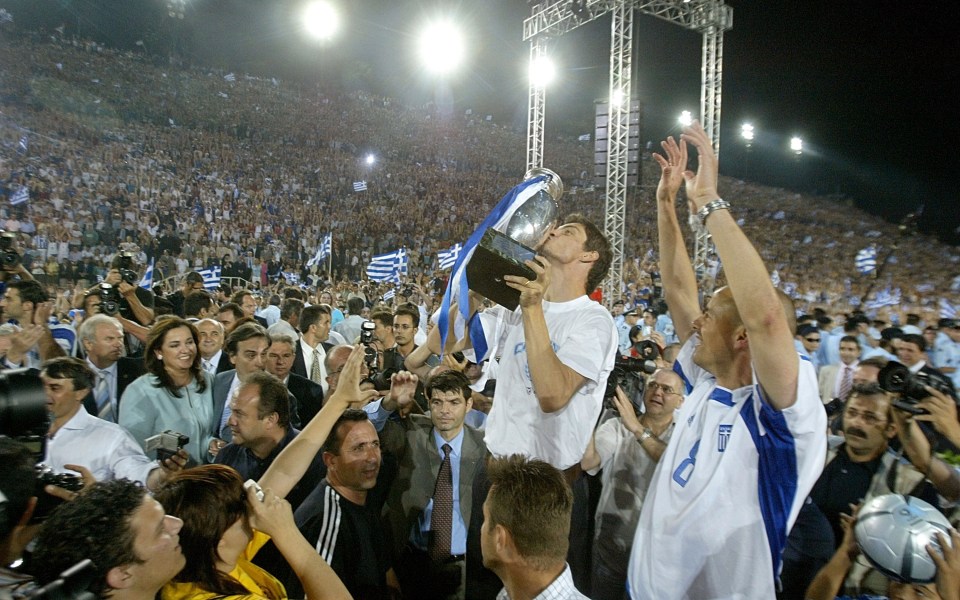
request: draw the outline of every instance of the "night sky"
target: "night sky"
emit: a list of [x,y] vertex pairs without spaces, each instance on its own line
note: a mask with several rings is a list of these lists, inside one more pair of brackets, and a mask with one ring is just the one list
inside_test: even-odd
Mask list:
[[[734,27],[724,35],[721,173],[808,192],[845,194],[862,207],[896,222],[922,205],[921,230],[937,231],[947,242],[960,243],[957,180],[959,128],[957,124],[960,3],[933,1],[913,3],[788,0],[728,0],[734,11]],[[417,1],[399,0],[343,0],[345,25],[336,41],[320,45],[302,36],[297,19],[303,0],[190,0],[183,22],[166,18],[164,0],[0,0],[20,26],[51,29],[61,24],[113,46],[129,47],[142,38],[150,51],[161,52],[175,43],[196,62],[249,72],[317,80],[335,80],[344,85],[366,87],[418,105],[433,100],[457,113],[469,107],[525,131],[527,44],[521,41],[523,19],[531,13],[524,0]],[[633,94],[644,104],[644,141],[679,133],[676,120],[681,110],[699,111],[701,35],[639,13],[635,18]],[[559,79],[547,92],[545,161],[548,165],[551,137],[592,132],[593,101],[607,96],[610,17],[601,18],[556,40],[551,53],[558,65]],[[424,75],[411,49],[424,18],[438,11],[455,17],[468,30],[470,61],[453,79],[440,83]],[[748,121],[756,127],[757,139],[748,154],[740,139],[740,125]],[[807,151],[797,160],[786,147],[792,134],[803,137]]]

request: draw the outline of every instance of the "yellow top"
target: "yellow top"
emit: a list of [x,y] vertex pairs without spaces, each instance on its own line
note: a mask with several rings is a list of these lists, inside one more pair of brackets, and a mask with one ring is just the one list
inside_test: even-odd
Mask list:
[[247,599],[252,600],[259,599],[278,600],[287,598],[287,594],[283,584],[272,575],[251,562],[259,549],[269,541],[270,537],[263,533],[255,531],[253,537],[234,568],[229,575],[241,584],[250,594],[224,596],[205,590],[195,583],[171,582],[165,585],[161,591],[161,600],[206,600],[227,598],[232,599]]

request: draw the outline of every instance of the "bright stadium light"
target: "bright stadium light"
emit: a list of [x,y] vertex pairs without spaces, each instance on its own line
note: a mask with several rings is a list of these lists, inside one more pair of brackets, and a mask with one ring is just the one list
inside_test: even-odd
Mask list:
[[685,110],[681,112],[678,120],[681,126],[686,127],[690,126],[693,122],[692,112]]
[[373,165],[376,161],[376,160],[375,156],[371,153],[372,154],[367,154],[365,158],[365,162],[367,166]]
[[790,145],[790,149],[797,155],[802,154],[803,150],[803,140],[799,137],[795,136],[791,138]]
[[426,27],[420,37],[419,50],[421,60],[428,70],[438,74],[450,73],[461,64],[465,55],[465,42],[460,29],[450,22],[445,20],[439,20],[431,23]]
[[623,90],[619,88],[613,90],[611,97],[611,104],[615,106],[619,106],[623,104],[625,100]]
[[328,40],[338,31],[340,24],[340,18],[334,6],[329,2],[325,0],[316,0],[305,7],[303,15],[303,21],[304,27],[309,34],[319,40]]
[[741,128],[741,137],[745,140],[747,147],[751,144],[754,139],[755,135],[754,126],[748,123],[744,123]]
[[556,75],[556,69],[554,63],[549,57],[543,56],[539,56],[530,62],[530,71],[529,73],[530,81],[536,88],[545,88],[553,81]]

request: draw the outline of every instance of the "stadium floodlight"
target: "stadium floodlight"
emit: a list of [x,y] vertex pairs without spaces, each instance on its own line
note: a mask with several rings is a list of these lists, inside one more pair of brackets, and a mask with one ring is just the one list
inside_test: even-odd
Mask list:
[[741,127],[741,136],[745,141],[747,146],[749,147],[753,141],[755,136],[754,126],[748,123],[744,123]]
[[334,36],[339,29],[340,23],[340,18],[338,13],[334,6],[329,2],[325,0],[317,0],[307,5],[303,13],[303,22],[305,30],[313,37],[320,40],[327,40]]
[[793,136],[790,141],[790,149],[797,155],[802,154],[803,150],[803,142],[801,138],[797,136]]
[[419,43],[419,51],[421,60],[427,69],[437,74],[446,74],[451,72],[459,66],[464,59],[465,53],[465,44],[461,29],[448,20],[437,20],[428,24],[421,35]]
[[371,153],[366,155],[365,160],[366,165],[370,166],[374,164],[376,161],[376,157]]
[[678,120],[681,126],[686,127],[690,126],[693,122],[693,117],[691,111],[685,110],[681,112]]
[[622,105],[625,99],[624,94],[622,89],[618,88],[613,90],[610,101],[611,101],[611,105],[618,106]]
[[549,57],[545,56],[538,56],[531,61],[529,75],[531,84],[540,89],[547,87],[554,80],[556,73],[555,65]]

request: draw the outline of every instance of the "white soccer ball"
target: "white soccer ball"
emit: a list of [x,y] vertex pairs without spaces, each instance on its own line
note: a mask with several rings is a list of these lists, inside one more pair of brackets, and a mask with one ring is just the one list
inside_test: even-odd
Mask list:
[[949,523],[942,513],[928,503],[913,497],[896,494],[889,494],[874,498],[860,508],[854,530],[856,540],[863,554],[875,568],[891,579],[909,583],[928,583],[934,581],[937,567],[925,549],[928,544],[939,550],[940,545],[935,533],[943,533],[949,543]]

